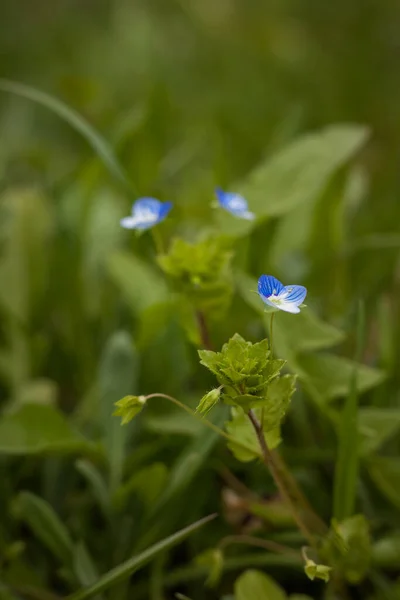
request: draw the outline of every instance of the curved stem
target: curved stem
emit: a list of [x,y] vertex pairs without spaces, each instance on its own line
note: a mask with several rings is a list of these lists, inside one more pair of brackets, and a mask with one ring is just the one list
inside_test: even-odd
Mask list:
[[281,476],[279,469],[276,463],[274,455],[268,447],[261,424],[252,409],[250,409],[247,414],[252,424],[258,440],[261,449],[263,461],[269,470],[281,495],[282,499],[286,502],[292,513],[294,519],[298,527],[310,544],[311,546],[315,547],[316,543],[314,537],[307,527],[298,511],[296,506],[291,497],[287,489],[285,480]]
[[157,254],[160,255],[164,254],[164,246],[161,234],[157,227],[157,226],[151,228],[151,234],[153,239]]
[[186,405],[181,402],[175,398],[167,394],[161,393],[153,393],[145,397],[146,401],[152,398],[157,398],[155,397],[163,398],[168,400],[201,422],[210,429],[222,437],[234,444],[241,447],[247,451],[251,452],[255,457],[259,458],[262,456],[257,452],[250,446],[234,438],[214,424],[198,414]]
[[250,545],[262,548],[276,553],[295,556],[298,557],[299,553],[292,549],[288,547],[273,541],[269,540],[264,540],[253,536],[245,535],[230,535],[222,538],[218,545],[221,550],[232,544],[241,544]]

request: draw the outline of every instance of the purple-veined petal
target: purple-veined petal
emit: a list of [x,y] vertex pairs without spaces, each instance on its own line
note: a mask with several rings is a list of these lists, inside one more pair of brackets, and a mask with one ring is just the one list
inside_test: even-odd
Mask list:
[[302,304],[307,294],[307,290],[304,286],[298,285],[289,285],[284,287],[284,289],[279,295],[280,298],[284,299],[285,302],[289,302],[298,305]]

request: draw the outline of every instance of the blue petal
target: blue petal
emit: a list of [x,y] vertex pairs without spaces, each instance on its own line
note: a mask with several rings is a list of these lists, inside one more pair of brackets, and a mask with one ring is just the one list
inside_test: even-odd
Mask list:
[[281,295],[285,298],[285,302],[289,302],[298,305],[302,304],[307,294],[307,290],[304,286],[298,285],[287,285],[284,289]]
[[131,216],[127,216],[129,217],[125,217],[120,220],[120,224],[123,228],[130,229],[136,229],[137,227],[137,221]]
[[229,192],[225,192],[220,188],[216,188],[215,192],[220,206],[235,216],[251,220],[255,216],[250,212],[248,210],[248,204],[246,199],[240,195],[235,193]]
[[164,220],[172,208],[173,204],[172,202],[168,201],[167,202],[161,203],[159,214],[158,222]]
[[267,298],[273,295],[277,295],[281,293],[285,289],[282,283],[274,277],[269,275],[261,275],[258,281],[258,291],[261,296]]
[[142,213],[147,215],[151,214],[158,217],[160,211],[161,203],[160,201],[154,198],[148,197],[144,197],[137,200],[133,205],[132,210],[132,214],[136,215],[139,219]]

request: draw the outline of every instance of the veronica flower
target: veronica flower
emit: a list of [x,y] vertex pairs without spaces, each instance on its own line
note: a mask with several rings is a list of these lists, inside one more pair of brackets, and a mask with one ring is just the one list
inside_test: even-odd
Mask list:
[[298,285],[291,285],[285,286],[278,280],[274,277],[269,275],[261,275],[258,281],[258,292],[263,302],[275,308],[292,313],[300,313],[300,308],[307,294],[307,290],[304,286]]
[[158,224],[165,219],[172,207],[172,202],[161,202],[156,199],[148,197],[138,199],[133,205],[131,215],[121,219],[120,223],[122,227],[129,229],[146,230]]
[[240,195],[235,193],[228,192],[224,192],[221,188],[216,188],[215,192],[220,206],[235,216],[243,219],[252,220],[255,218],[255,214],[248,210],[248,204],[246,199]]

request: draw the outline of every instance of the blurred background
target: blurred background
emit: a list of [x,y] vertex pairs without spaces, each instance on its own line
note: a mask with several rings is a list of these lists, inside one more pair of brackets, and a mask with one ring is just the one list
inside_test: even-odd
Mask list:
[[[114,401],[129,393],[166,392],[193,407],[214,382],[199,364],[189,315],[171,303],[166,280],[156,263],[151,235],[136,236],[118,226],[137,196],[150,196],[175,202],[171,217],[161,227],[165,245],[177,234],[190,241],[209,233],[215,225],[212,204],[216,184],[233,191],[244,181],[252,209],[250,173],[287,152],[301,156],[274,176],[266,176],[264,218],[248,233],[235,237],[235,266],[253,279],[267,272],[307,285],[312,316],[295,329],[282,320],[281,344],[291,369],[302,374],[295,406],[285,426],[284,454],[321,514],[329,520],[336,445],[334,421],[346,392],[356,345],[355,324],[358,300],[364,300],[366,318],[360,390],[366,449],[358,484],[358,508],[373,521],[375,540],[400,529],[399,389],[400,183],[400,4],[392,0],[338,0],[334,3],[305,0],[19,0],[1,3],[0,16],[0,389],[2,414],[0,421],[0,591],[5,600],[21,598],[54,599],[91,583],[101,574],[174,531],[211,512],[220,512],[218,523],[204,527],[170,554],[162,554],[142,571],[110,592],[109,598],[172,598],[177,590],[195,599],[232,597],[235,579],[244,568],[258,566],[280,581],[288,593],[301,592],[323,599],[325,589],[306,580],[298,565],[289,565],[281,557],[241,548],[234,549],[218,590],[203,588],[206,568],[192,559],[231,532],[267,530],[297,544],[291,524],[271,513],[261,525],[243,498],[243,481],[262,503],[275,497],[274,486],[257,463],[238,463],[220,441],[189,417],[159,399],[126,429],[112,415]],[[236,293],[224,318],[212,324],[211,336],[217,349],[237,331],[254,341],[265,337],[265,324],[245,295]],[[386,598],[400,572],[391,567],[351,592],[355,598]],[[305,202],[270,210],[268,180],[274,180],[273,201],[291,196],[300,177]],[[323,131],[327,136],[307,155],[308,134]],[[336,345],[331,354],[310,354]],[[399,556],[400,535],[394,545]]]

